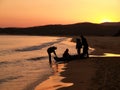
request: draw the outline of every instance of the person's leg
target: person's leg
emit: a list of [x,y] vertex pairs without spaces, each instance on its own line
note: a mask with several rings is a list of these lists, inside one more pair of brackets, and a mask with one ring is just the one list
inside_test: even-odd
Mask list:
[[77,53],[79,56],[79,49],[77,49]]
[[86,50],[87,58],[89,57],[88,50],[89,49]]
[[49,60],[50,68],[52,64],[51,57],[51,53],[47,54],[49,55]]
[[80,48],[77,49],[77,54],[80,55]]
[[89,57],[88,52],[88,48],[86,47],[85,46],[83,52],[84,50],[84,57]]
[[85,54],[85,47],[83,47],[83,58]]

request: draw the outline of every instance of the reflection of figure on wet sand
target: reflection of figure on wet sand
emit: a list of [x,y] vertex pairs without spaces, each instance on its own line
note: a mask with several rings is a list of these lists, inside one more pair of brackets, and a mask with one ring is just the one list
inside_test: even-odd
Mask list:
[[51,55],[53,52],[56,58],[57,56],[55,50],[58,48],[54,46],[50,47],[47,49],[47,52],[49,56],[49,61],[50,67],[52,62],[51,59]]
[[51,66],[54,74],[58,72],[58,63],[53,63],[55,64],[51,64],[53,65]]
[[89,57],[88,50],[88,44],[86,39],[82,34],[81,36],[83,48],[83,57]]
[[81,53],[82,44],[79,38],[76,39],[76,44],[77,54],[80,55]]

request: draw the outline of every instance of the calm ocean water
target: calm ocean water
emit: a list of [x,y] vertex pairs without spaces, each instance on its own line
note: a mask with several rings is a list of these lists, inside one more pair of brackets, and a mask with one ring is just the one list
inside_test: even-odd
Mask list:
[[15,36],[3,35],[1,36],[0,37],[0,90],[29,90],[33,89],[33,87],[39,83],[44,79],[46,79],[52,72],[51,68],[49,66],[48,61],[48,57],[46,51],[48,47],[56,43],[58,43],[65,39],[66,38],[56,37],[38,36]]

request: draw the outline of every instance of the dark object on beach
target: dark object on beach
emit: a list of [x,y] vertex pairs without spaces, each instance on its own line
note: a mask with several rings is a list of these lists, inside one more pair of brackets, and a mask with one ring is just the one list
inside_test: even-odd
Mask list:
[[76,40],[76,44],[77,54],[80,55],[81,53],[82,44],[80,39],[78,37]]
[[60,62],[58,61],[67,62],[70,60],[71,60],[72,57],[71,56],[69,53],[69,49],[66,49],[63,54],[63,57],[59,57],[58,59],[58,57],[54,57],[55,61]]
[[69,49],[66,49],[63,54],[63,57],[66,61],[70,61],[68,60],[72,57],[71,56],[69,53]]
[[57,56],[55,50],[58,48],[54,46],[50,47],[47,49],[47,52],[49,57],[49,61],[50,67],[52,62],[51,59],[51,55],[53,52],[56,58]]
[[83,48],[83,57],[87,57],[88,58],[89,57],[88,50],[88,44],[86,39],[82,34],[81,36]]
[[82,59],[85,58],[81,55],[83,54],[79,55],[71,55],[67,58],[61,57],[54,57],[55,61],[58,62],[67,62],[73,60],[80,59]]

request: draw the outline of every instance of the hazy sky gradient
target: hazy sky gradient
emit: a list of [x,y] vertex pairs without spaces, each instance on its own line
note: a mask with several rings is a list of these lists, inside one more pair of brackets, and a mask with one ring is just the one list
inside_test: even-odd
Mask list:
[[67,24],[81,22],[88,22],[99,23],[103,21],[111,21],[116,22],[120,21],[120,0],[0,0],[0,27],[20,27],[35,26],[49,24]]

